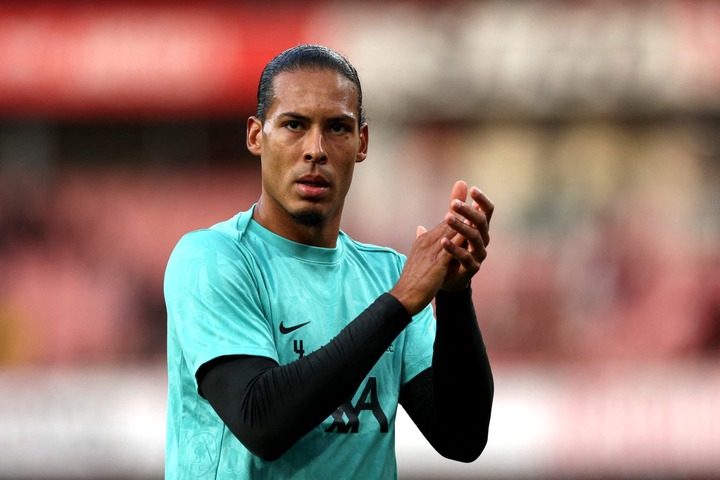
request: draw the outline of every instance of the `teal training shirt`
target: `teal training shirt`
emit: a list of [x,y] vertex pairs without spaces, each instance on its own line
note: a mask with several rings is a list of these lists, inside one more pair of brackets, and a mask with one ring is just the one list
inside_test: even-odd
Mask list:
[[431,365],[436,323],[430,305],[413,319],[373,367],[352,398],[275,461],[266,462],[250,453],[225,425],[207,401],[198,392],[196,373],[204,363],[224,355],[252,355],[270,357],[283,366],[322,347],[381,295],[395,286],[406,258],[391,249],[362,244],[340,232],[336,248],[319,248],[292,242],[269,231],[252,220],[253,208],[211,228],[188,233],[179,241],[168,262],[165,278],[165,294],[168,316],[168,406],[165,473],[167,479],[322,479],[397,479],[394,424],[401,386]]

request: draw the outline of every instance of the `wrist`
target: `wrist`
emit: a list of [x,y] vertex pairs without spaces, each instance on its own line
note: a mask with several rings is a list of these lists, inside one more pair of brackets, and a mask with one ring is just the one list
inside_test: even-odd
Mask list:
[[448,293],[455,293],[470,290],[471,286],[471,281],[468,281],[466,284],[457,286],[443,286],[439,289],[439,293],[440,291]]
[[465,287],[452,290],[448,289],[440,289],[436,295],[436,299],[439,298],[442,300],[446,299],[451,300],[463,299],[468,298],[472,298],[472,289],[470,283]]
[[396,288],[394,288],[387,293],[396,299],[400,303],[410,316],[414,316],[421,311],[423,307],[418,307],[418,303],[412,299],[412,296],[407,294],[401,290]]

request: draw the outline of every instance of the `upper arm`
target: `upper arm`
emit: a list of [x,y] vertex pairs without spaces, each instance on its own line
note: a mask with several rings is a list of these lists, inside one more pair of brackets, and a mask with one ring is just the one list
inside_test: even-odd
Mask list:
[[216,358],[237,355],[254,355],[267,357],[277,360],[271,329],[262,306],[256,269],[229,235],[210,230],[203,230],[186,235],[178,244],[170,257],[165,277],[165,296],[168,315],[168,325],[169,333],[179,346],[188,369],[196,374],[202,366]]
[[278,365],[275,361],[266,357],[262,357],[242,355],[229,355],[215,358],[201,365],[196,374],[197,382],[200,388],[200,395],[207,398],[204,392],[208,389],[219,391],[219,387],[236,389],[237,390],[244,390],[251,379],[266,370]]
[[403,333],[402,379],[401,377],[402,386],[413,380],[417,375],[431,367],[433,356],[433,346],[435,338],[436,328],[436,324],[433,312],[432,306],[428,305],[423,311],[413,317],[412,322],[408,326]]
[[268,370],[278,366],[277,362],[267,357],[237,355],[217,358],[205,364],[198,370],[197,377],[200,395],[207,399],[213,409],[234,435],[254,454],[266,460],[274,460],[283,451],[274,449],[274,443],[269,445],[264,440],[267,434],[269,402],[263,401],[265,395],[254,395],[250,401],[249,397],[255,381]]
[[207,399],[219,415],[221,411],[229,411],[228,404],[231,399],[233,404],[244,397],[254,379],[268,369],[278,366],[277,362],[266,357],[239,355],[230,355],[216,358],[202,365],[196,374],[201,396]]

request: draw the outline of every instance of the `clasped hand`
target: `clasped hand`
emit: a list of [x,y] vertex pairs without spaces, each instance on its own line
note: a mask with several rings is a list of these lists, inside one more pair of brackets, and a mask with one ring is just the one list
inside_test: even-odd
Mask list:
[[449,209],[442,222],[430,230],[421,227],[417,227],[416,238],[400,278],[391,292],[405,307],[412,316],[418,313],[431,301],[440,289],[451,292],[467,288],[487,254],[486,248],[489,243],[489,224],[494,208],[492,203],[476,186],[469,189],[471,204],[467,204],[468,186],[464,181],[457,181],[454,186],[451,193]]

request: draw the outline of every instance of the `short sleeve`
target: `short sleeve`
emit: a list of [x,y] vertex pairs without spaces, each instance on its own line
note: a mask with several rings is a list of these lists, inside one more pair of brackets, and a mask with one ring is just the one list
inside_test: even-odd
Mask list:
[[[418,374],[432,366],[433,348],[436,332],[436,322],[432,305],[430,304],[414,317],[403,333],[403,349],[402,364],[401,385],[405,384],[414,378]],[[407,257],[401,254],[396,254],[396,261],[397,277],[399,278],[404,267]]]
[[175,340],[188,369],[195,374],[204,363],[221,356],[242,354],[263,356],[278,360],[273,340],[272,331],[263,308],[259,271],[252,257],[233,237],[222,232],[210,230],[201,230],[185,235],[176,246],[169,259],[165,277],[165,294],[168,316],[169,342]]
[[433,312],[432,305],[428,305],[425,309],[415,316],[405,331],[404,342],[402,376],[401,381],[403,385],[414,378],[418,374],[432,366],[433,346],[435,338],[436,328],[436,322]]

